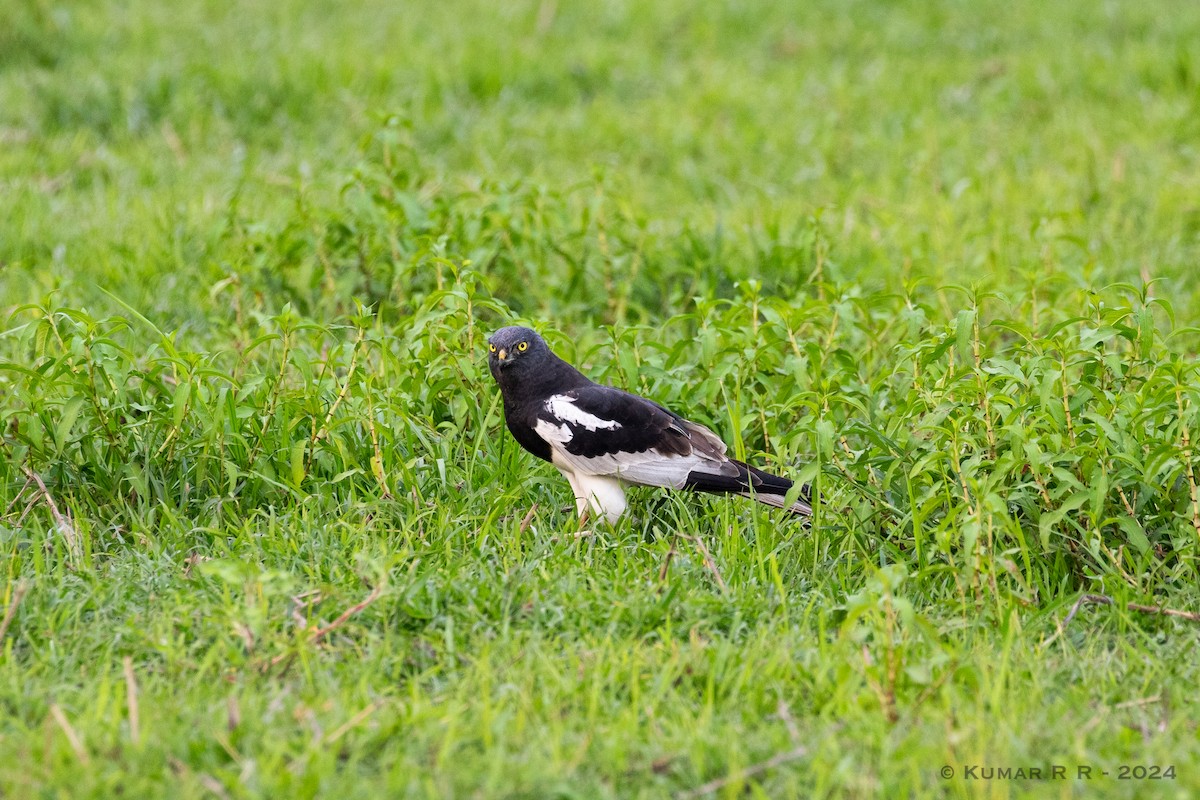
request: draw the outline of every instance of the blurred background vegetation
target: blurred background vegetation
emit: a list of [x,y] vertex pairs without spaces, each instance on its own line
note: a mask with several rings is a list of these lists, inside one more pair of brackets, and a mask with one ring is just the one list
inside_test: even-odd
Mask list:
[[[379,2],[176,3],[9,0],[0,25],[0,632],[0,793],[157,796],[683,796],[706,785],[721,796],[1038,795],[1048,784],[945,782],[939,767],[964,763],[1175,766],[1170,782],[1054,783],[1063,794],[1197,791],[1195,622],[1129,606],[1198,609],[1200,376],[1196,361],[1200,208],[1200,6],[1170,2],[992,3]],[[631,522],[577,539],[564,482],[508,441],[481,348],[488,331],[507,321],[531,322],[591,376],[644,393],[718,430],[737,455],[816,484],[821,498],[811,530],[735,501],[637,494]],[[1115,600],[1063,623],[1084,591]]]
[[[536,281],[501,271],[492,288],[532,314],[582,313],[592,323],[617,321],[616,310],[545,274],[575,266],[593,274],[618,271],[641,302],[623,310],[647,320],[684,305],[693,293],[730,294],[729,283],[750,275],[788,292],[805,284],[814,226],[828,242],[830,276],[889,291],[916,277],[1024,291],[1065,282],[1097,289],[1115,281],[1166,277],[1178,310],[1195,311],[1191,281],[1200,227],[1198,16],[1175,3],[915,3],[713,4],[702,9],[685,3],[393,3],[151,4],[20,0],[0,38],[0,156],[5,222],[0,247],[7,297],[25,299],[65,285],[91,303],[96,282],[174,325],[203,315],[199,300],[224,277],[312,270],[324,239],[378,236],[346,187],[378,192],[380,170],[400,193],[396,237],[449,237],[455,259],[502,248],[499,230],[455,242],[434,208],[507,199],[574,223],[508,233],[542,239],[543,252],[518,252]],[[277,253],[254,253],[246,238],[285,236]]]

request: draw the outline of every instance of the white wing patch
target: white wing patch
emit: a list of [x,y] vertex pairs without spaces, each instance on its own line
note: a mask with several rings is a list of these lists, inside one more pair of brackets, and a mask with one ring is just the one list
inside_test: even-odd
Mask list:
[[557,425],[546,420],[538,419],[534,426],[534,431],[544,440],[551,444],[553,449],[557,449],[561,446],[571,441],[573,436],[568,425]]
[[[697,452],[685,456],[661,453],[654,449],[638,452],[617,452],[591,457],[570,453],[566,446],[574,439],[570,424],[592,431],[620,429],[620,423],[614,420],[605,420],[580,409],[573,398],[565,395],[554,395],[546,401],[545,409],[563,424],[538,418],[533,430],[551,446],[551,462],[562,470],[573,472],[577,480],[585,476],[605,476],[636,484],[661,487],[682,488],[691,472],[698,471],[718,475],[738,475],[738,469],[722,455],[717,458]],[[725,446],[710,432],[699,426],[694,426],[704,437],[718,444],[722,454]]]
[[577,407],[575,398],[560,394],[552,396],[545,401],[545,409],[555,418],[584,428],[590,431],[603,429],[608,430],[616,430],[621,427],[620,423],[614,420],[607,420],[600,418]]

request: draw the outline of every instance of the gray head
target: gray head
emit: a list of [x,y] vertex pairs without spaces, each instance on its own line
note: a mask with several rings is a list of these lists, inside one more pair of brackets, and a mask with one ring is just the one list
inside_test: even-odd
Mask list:
[[493,376],[499,381],[501,372],[510,373],[526,373],[546,361],[551,352],[542,338],[534,330],[524,327],[510,326],[499,329],[489,339],[489,367]]

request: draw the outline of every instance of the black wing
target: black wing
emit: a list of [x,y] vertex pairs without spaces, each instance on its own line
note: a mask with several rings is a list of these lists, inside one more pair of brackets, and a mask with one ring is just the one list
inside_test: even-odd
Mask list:
[[738,470],[725,455],[725,446],[715,434],[644,398],[613,388],[594,384],[551,395],[536,416],[535,430],[550,446],[557,459],[575,471],[593,475],[614,475],[634,483],[682,488],[694,470],[715,475],[736,474]]

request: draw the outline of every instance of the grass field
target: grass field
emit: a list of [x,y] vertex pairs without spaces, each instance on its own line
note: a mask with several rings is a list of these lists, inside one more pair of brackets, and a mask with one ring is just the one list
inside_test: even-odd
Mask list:
[[[272,3],[9,0],[0,37],[0,798],[55,797],[1188,797],[1200,793],[1200,622],[1159,610],[1200,611],[1200,361],[1200,5],[1165,1],[744,3],[279,1]],[[642,392],[721,433],[737,457],[814,484],[820,496],[811,528],[741,500],[634,492],[631,518],[579,538],[567,482],[508,437],[485,359],[487,333],[508,322],[531,323],[591,377]]]

